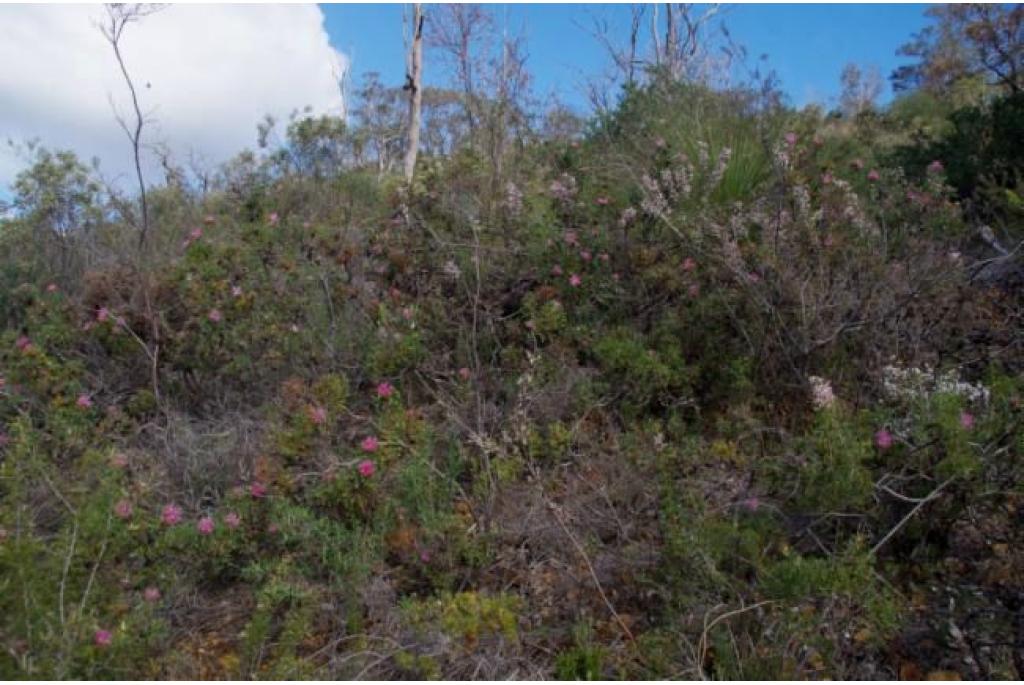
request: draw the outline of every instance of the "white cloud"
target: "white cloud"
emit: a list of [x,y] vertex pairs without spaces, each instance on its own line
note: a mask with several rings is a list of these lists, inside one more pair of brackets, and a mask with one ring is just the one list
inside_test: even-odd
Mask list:
[[[340,113],[343,105],[337,81],[346,67],[346,58],[330,46],[320,10],[316,5],[171,5],[124,29],[122,52],[140,93],[141,106],[156,122],[143,136],[150,142],[164,141],[182,162],[191,150],[215,164],[256,143],[256,125],[268,112],[280,118],[308,104],[317,112]],[[123,114],[130,114],[130,99],[112,52],[95,23],[106,14],[101,5],[0,5],[0,141],[38,138],[48,147],[73,149],[84,161],[99,156],[105,176],[128,174],[131,167],[129,142],[114,119],[111,100]],[[0,152],[0,187],[7,187],[24,163],[5,149]]]

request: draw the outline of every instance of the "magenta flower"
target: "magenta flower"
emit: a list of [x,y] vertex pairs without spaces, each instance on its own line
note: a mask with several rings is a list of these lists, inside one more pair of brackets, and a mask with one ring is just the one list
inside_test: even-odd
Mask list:
[[272,212],[268,217],[268,221],[271,226],[276,226],[279,222],[279,216],[276,212]]
[[198,532],[203,535],[210,535],[213,533],[215,526],[214,520],[210,516],[205,516],[198,521],[196,527]]
[[109,310],[105,307],[101,307],[97,312],[96,319],[100,322],[104,322],[108,320],[109,316]]
[[939,160],[934,160],[928,165],[927,169],[928,173],[935,174],[941,173],[944,171],[944,167],[943,163]]
[[88,395],[83,393],[79,395],[76,401],[76,404],[79,408],[86,409],[90,408],[94,405],[91,399]]
[[133,511],[133,507],[130,501],[123,499],[115,504],[114,508],[114,512],[117,517],[126,520],[132,516]]
[[578,287],[581,285],[582,281],[581,277],[575,273],[570,276],[569,280],[569,284],[573,287]]
[[834,179],[830,172],[825,172],[822,176],[822,182],[824,185],[828,185],[832,183]]
[[149,586],[143,590],[143,596],[144,600],[151,603],[159,601],[161,597],[161,593],[159,589],[153,586]]
[[878,171],[874,169],[868,171],[867,178],[870,182],[876,182],[880,179],[880,175]]
[[360,446],[363,451],[370,453],[377,451],[379,447],[379,440],[374,436],[367,436],[361,441]]
[[431,558],[430,551],[424,550],[420,552],[420,558],[421,562],[425,564],[430,562]]
[[796,133],[792,132],[788,132],[784,135],[784,139],[787,145],[791,147],[795,145],[798,139]]
[[370,460],[362,460],[357,467],[361,476],[368,478],[374,475],[376,468],[374,462]]
[[315,425],[323,425],[327,419],[327,412],[325,408],[318,406],[312,406],[307,408],[307,412],[310,419]]
[[574,231],[566,231],[564,234],[564,240],[567,245],[573,246],[577,245],[578,241],[578,234]]
[[741,503],[742,507],[747,510],[753,512],[758,510],[760,506],[759,498],[755,496],[744,500]]
[[250,493],[253,498],[259,499],[265,497],[267,493],[267,489],[266,485],[259,481],[254,481],[250,486]]
[[888,450],[894,443],[893,435],[888,430],[883,428],[876,432],[874,438],[875,446],[881,450]]
[[379,398],[386,399],[391,397],[394,391],[393,387],[390,383],[386,381],[382,381],[377,385],[376,389],[376,393]]
[[219,309],[215,309],[210,310],[207,318],[214,323],[219,323],[222,319],[222,314]]
[[26,335],[21,335],[16,340],[15,344],[18,349],[22,351],[26,351],[31,348],[32,344],[30,339]]
[[202,228],[196,227],[190,232],[189,237],[189,241],[197,241],[202,237],[203,233]]
[[224,522],[227,527],[232,530],[236,529],[240,526],[241,522],[240,516],[234,512],[229,512],[224,518]]
[[585,262],[591,261],[592,257],[592,253],[588,250],[582,250],[580,253],[580,258]]
[[682,269],[687,272],[693,271],[696,268],[697,264],[693,257],[688,256],[683,260],[682,265]]
[[608,263],[610,259],[610,256],[606,253],[600,253],[598,257],[600,261],[604,263]]
[[967,430],[971,430],[974,426],[975,422],[975,418],[973,414],[964,410],[960,415],[959,420],[961,427]]
[[471,372],[469,368],[465,367],[461,367],[458,371],[460,378],[464,380],[469,380],[471,376]]
[[551,273],[554,276],[561,276],[563,273],[561,266],[556,264],[556,265],[552,266]]
[[99,629],[94,632],[94,644],[99,647],[108,647],[112,642],[113,636],[110,630]]
[[598,196],[595,201],[599,206],[607,206],[610,201],[608,197],[604,196]]
[[162,523],[169,526],[175,525],[181,522],[182,518],[182,509],[176,505],[172,504],[167,504],[162,511],[161,518]]

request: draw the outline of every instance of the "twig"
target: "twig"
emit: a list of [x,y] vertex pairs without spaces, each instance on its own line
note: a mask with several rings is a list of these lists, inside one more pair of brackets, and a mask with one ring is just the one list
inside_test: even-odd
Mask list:
[[950,477],[936,488],[933,492],[919,501],[883,538],[873,546],[870,552],[873,555],[897,532],[927,503],[937,498],[941,492],[956,477]]
[[598,578],[588,555],[579,542],[567,526],[562,518],[556,505],[545,497],[549,508],[555,519],[584,561],[591,577],[604,603],[630,642],[635,644],[635,638],[607,596]]
[[730,611],[720,615],[707,624],[707,614],[705,614],[705,625],[698,646],[698,653],[697,666],[698,672],[702,680],[706,679],[703,668],[703,663],[705,659],[708,646],[708,639],[710,631],[720,622],[730,617],[744,613],[760,607],[766,605],[775,603],[774,600],[765,600],[755,604]]

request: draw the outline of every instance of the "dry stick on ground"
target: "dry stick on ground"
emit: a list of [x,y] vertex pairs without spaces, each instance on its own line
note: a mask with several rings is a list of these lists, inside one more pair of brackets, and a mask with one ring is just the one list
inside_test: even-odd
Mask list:
[[920,500],[911,510],[907,515],[902,518],[879,542],[874,545],[870,551],[871,555],[875,555],[881,547],[913,517],[924,505],[938,497],[942,490],[956,477],[951,477],[942,483],[928,495]]
[[589,573],[605,605],[631,643],[635,644],[635,638],[607,596],[590,560],[589,556],[565,523],[556,504],[550,501],[542,492],[542,496],[555,519],[585,563]]
[[705,659],[708,648],[708,640],[710,632],[718,623],[728,618],[747,612],[765,605],[774,603],[774,600],[766,600],[752,605],[724,613],[717,617],[709,623],[707,621],[707,615],[705,615],[705,625],[698,645],[697,662],[697,666],[701,679],[706,679],[703,668],[703,664]]

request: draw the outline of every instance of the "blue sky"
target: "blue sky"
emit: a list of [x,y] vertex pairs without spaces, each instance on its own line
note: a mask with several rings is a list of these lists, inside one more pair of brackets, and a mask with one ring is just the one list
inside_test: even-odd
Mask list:
[[[762,54],[768,55],[767,65],[776,70],[792,105],[800,106],[814,101],[832,105],[839,90],[839,75],[846,62],[878,66],[885,78],[900,62],[895,50],[926,24],[925,5],[788,5],[725,5],[721,13],[735,41],[747,48],[751,64]],[[556,90],[563,100],[581,109],[587,105],[581,86],[587,77],[598,73],[608,61],[605,52],[588,32],[594,16],[606,17],[610,25],[628,26],[629,5],[542,5],[498,4],[491,7],[499,18],[506,17],[510,33],[522,30],[527,40],[530,67],[540,96]],[[403,76],[401,5],[321,5],[326,18],[326,28],[333,46],[349,56],[355,81],[366,71],[379,71],[387,83],[398,84]],[[424,69],[427,82],[443,78],[428,60]],[[887,83],[883,101],[891,98]]]

